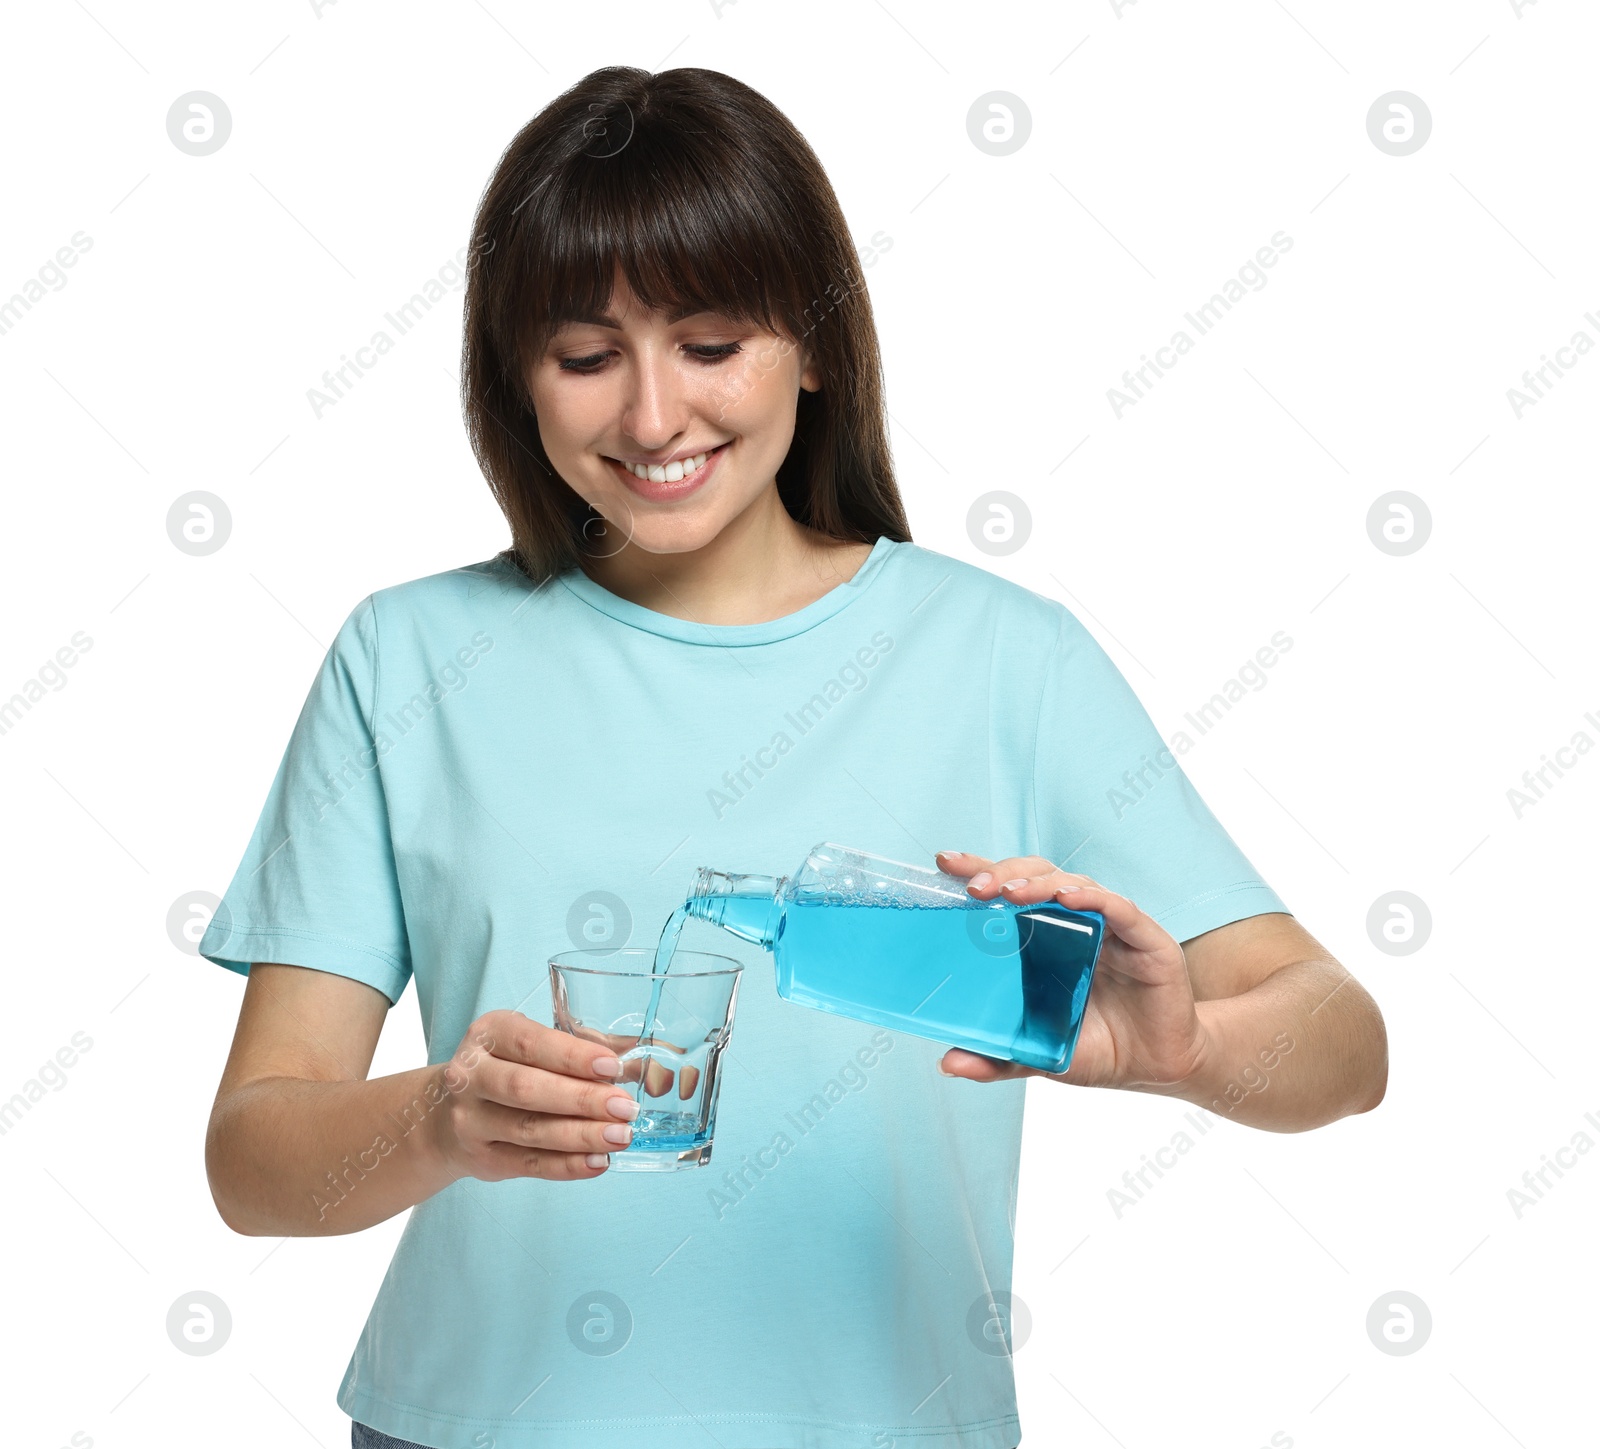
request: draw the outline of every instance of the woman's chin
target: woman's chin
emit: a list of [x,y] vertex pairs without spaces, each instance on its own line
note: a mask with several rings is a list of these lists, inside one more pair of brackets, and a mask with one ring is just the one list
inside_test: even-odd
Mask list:
[[601,557],[616,554],[626,545],[647,554],[670,555],[696,552],[713,542],[727,522],[704,508],[687,508],[670,516],[647,515],[643,509],[621,507],[616,512],[626,522],[616,522],[609,518],[592,520],[587,530],[588,547],[592,555]]

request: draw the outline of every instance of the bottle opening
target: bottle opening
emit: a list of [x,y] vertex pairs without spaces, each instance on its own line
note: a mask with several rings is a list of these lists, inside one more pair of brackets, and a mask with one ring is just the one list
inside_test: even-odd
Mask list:
[[732,885],[731,877],[726,872],[720,872],[701,866],[697,871],[686,902],[691,907],[696,903],[716,895],[723,895],[730,892]]

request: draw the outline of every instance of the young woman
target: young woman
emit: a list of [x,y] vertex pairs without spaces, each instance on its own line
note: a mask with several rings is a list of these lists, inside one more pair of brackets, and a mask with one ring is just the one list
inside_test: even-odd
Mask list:
[[[413,1209],[337,1395],[359,1445],[579,1449],[875,1449],[909,1441],[955,1449],[1011,1449],[1019,1440],[1008,1322],[1024,1081],[1036,1072],[782,1002],[765,953],[706,927],[704,946],[746,964],[709,1171],[608,1173],[636,1111],[605,1048],[552,1030],[546,960],[574,946],[653,940],[699,867],[783,875],[823,838],[944,867],[980,899],[1057,900],[1104,912],[1109,932],[1071,1070],[1052,1081],[1169,1094],[1267,1130],[1297,1131],[1375,1106],[1385,1089],[1385,1034],[1373,1001],[1298,925],[1199,798],[1121,674],[1060,603],[913,543],[892,474],[872,313],[843,215],[815,156],[783,115],[745,85],[712,71],[608,68],[588,76],[526,125],[503,155],[476,216],[466,306],[463,394],[470,435],[512,535],[497,557],[375,591],[352,609],[315,679],[240,867],[199,949],[249,979],[205,1149],[217,1210],[241,1234],[349,1233]],[[385,1013],[414,977],[429,1064],[367,1080]]]

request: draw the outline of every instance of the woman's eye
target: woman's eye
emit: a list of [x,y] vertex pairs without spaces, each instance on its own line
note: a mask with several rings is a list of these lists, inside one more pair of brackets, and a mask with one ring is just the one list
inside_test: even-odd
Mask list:
[[[686,350],[699,361],[708,364],[715,364],[742,351],[742,345],[736,341],[722,344],[686,344]],[[605,351],[577,358],[563,358],[559,360],[559,369],[582,374],[596,372],[610,355]]]

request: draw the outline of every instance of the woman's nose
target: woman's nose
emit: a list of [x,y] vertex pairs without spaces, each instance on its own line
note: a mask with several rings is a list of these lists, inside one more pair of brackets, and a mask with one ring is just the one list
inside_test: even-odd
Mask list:
[[669,357],[650,349],[638,355],[625,383],[626,392],[622,422],[625,432],[647,450],[661,447],[684,430],[686,423],[685,397],[681,376]]

